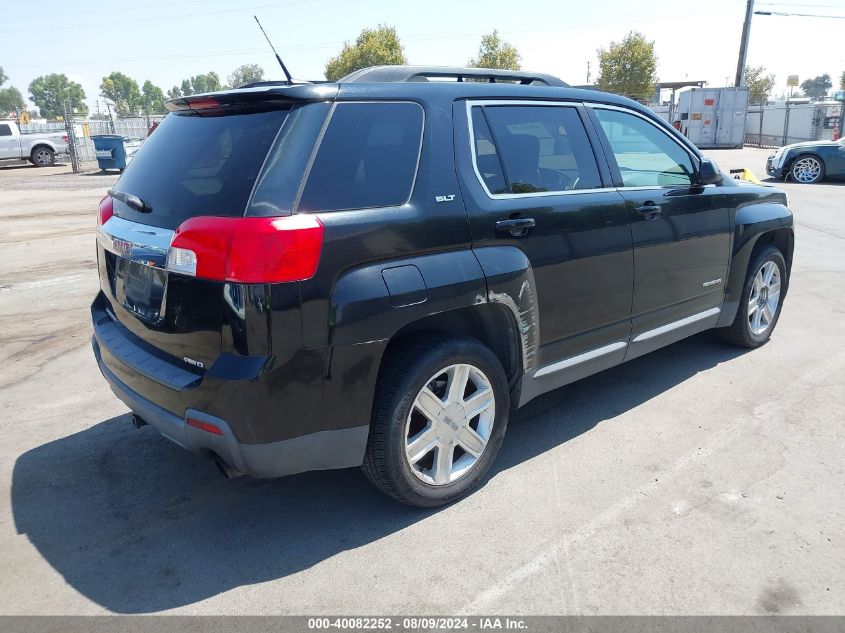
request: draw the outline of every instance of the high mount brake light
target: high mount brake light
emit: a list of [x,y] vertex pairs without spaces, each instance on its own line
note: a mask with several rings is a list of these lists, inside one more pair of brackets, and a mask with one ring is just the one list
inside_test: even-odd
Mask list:
[[105,224],[113,215],[113,201],[111,197],[107,195],[100,201],[98,212],[98,225],[101,226]]
[[187,220],[176,229],[168,255],[167,268],[171,271],[212,280],[246,283],[274,283],[306,280],[313,276],[319,263],[323,239],[323,225],[314,215],[293,215],[284,217],[270,217],[236,218],[199,216]]

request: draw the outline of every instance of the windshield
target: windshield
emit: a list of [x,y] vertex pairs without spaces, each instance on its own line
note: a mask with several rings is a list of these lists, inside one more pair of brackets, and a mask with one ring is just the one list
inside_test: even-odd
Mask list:
[[223,216],[239,216],[243,214],[258,173],[288,111],[284,109],[255,113],[218,116],[200,116],[185,114],[170,114],[148,138],[113,189],[140,199],[147,212],[136,211],[120,200],[115,201],[115,214],[133,221],[165,228],[175,228],[188,218],[200,215]]

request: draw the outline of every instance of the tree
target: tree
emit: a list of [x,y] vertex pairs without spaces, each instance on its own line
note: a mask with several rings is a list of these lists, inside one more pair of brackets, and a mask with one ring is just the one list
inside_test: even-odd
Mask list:
[[599,75],[597,84],[602,90],[628,96],[643,102],[652,96],[657,81],[656,70],[657,61],[653,42],[648,41],[641,33],[631,31],[620,42],[612,41],[607,49],[599,49]]
[[122,73],[116,71],[104,78],[100,86],[101,96],[112,101],[117,115],[121,117],[136,116],[142,106],[142,98],[140,90],[136,81]]
[[745,84],[749,91],[749,103],[754,105],[765,104],[768,100],[771,92],[775,84],[775,76],[772,74],[765,74],[765,68],[762,66],[754,67],[746,66],[744,74],[745,76]]
[[245,85],[253,83],[264,81],[264,71],[258,64],[245,64],[235,69],[228,77],[229,85],[233,88],[238,88]]
[[338,55],[328,60],[325,72],[326,80],[335,81],[356,70],[377,65],[404,65],[408,63],[395,28],[380,24],[376,29],[363,29],[353,46],[346,42]]
[[84,115],[89,111],[84,101],[86,96],[81,85],[68,79],[65,74],[50,74],[38,77],[29,84],[30,100],[38,107],[41,116],[49,119],[63,116],[66,103],[70,105],[73,110]]
[[181,96],[188,96],[201,93],[217,91],[222,89],[222,85],[218,74],[212,71],[205,74],[201,74],[182,81],[181,86]]
[[521,57],[516,48],[509,43],[502,40],[499,36],[496,29],[492,33],[483,35],[481,41],[478,51],[477,57],[469,60],[467,65],[471,67],[513,70],[519,70]]
[[25,111],[26,105],[24,98],[18,89],[12,86],[4,88],[1,86],[9,79],[1,66],[0,68],[0,117],[4,117],[13,111],[18,112]]
[[801,83],[801,88],[805,95],[815,100],[819,100],[826,96],[833,85],[830,75],[826,73],[811,79],[808,79]]
[[151,81],[147,80],[143,85],[141,91],[141,108],[144,113],[149,114],[163,113],[165,110],[165,97],[163,91],[159,87],[154,85]]
[[182,92],[179,86],[174,85],[172,88],[167,91],[167,99],[176,99],[182,96]]
[[845,90],[845,71],[843,71],[840,77],[840,83],[839,87],[841,90]]

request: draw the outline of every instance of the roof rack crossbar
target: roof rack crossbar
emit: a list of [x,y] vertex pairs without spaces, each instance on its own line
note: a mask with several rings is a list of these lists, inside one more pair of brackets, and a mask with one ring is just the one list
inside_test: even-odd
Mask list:
[[375,66],[355,71],[339,80],[339,83],[362,82],[380,83],[385,82],[416,82],[439,78],[452,78],[459,82],[467,80],[485,81],[490,83],[505,82],[516,82],[522,85],[541,85],[561,87],[568,87],[568,84],[556,77],[547,74],[505,70],[478,68],[423,66]]

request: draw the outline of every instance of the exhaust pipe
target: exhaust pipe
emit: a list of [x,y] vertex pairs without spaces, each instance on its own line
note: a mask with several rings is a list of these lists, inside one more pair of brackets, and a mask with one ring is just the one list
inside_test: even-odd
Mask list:
[[137,429],[139,429],[148,424],[148,423],[135,413],[131,413],[131,422],[133,426]]
[[224,478],[231,480],[239,477],[244,474],[227,464],[223,459],[216,455],[212,455],[212,461]]

